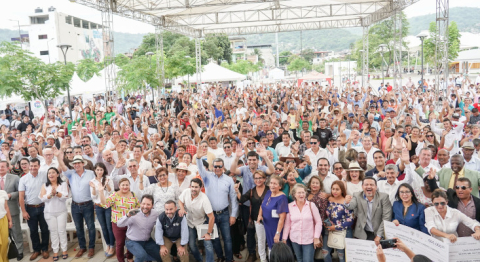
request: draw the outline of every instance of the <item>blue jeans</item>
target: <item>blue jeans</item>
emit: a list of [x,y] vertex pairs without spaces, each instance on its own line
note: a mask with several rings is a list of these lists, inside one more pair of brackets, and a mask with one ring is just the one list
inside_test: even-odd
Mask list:
[[[202,262],[203,258],[199,251],[197,244],[197,238],[198,240],[197,232],[196,228],[192,228],[188,227],[189,233],[189,243],[188,243],[190,250],[191,253],[194,257],[197,262]],[[214,260],[214,251],[212,241],[204,241],[204,244],[206,256],[206,261],[209,262],[213,262]]]
[[87,226],[89,237],[89,244],[88,248],[91,249],[95,248],[96,233],[95,226],[94,209],[94,205],[92,201],[87,204],[83,205],[78,205],[72,202],[71,207],[72,216],[75,224],[80,249],[86,249],[86,243],[84,227],[84,220]]
[[[214,213],[215,219],[215,223],[219,231],[219,237],[213,240],[212,241],[215,252],[218,258],[226,258],[227,262],[233,261],[232,240],[230,233],[230,218],[229,213],[230,212],[226,211],[219,214]],[[222,248],[220,241],[220,233],[221,233],[224,243],[225,252],[225,256],[224,256]]]
[[111,207],[107,208],[103,208],[98,206],[95,206],[95,210],[97,217],[98,220],[102,230],[103,236],[107,245],[110,247],[115,247],[115,239],[112,228],[111,217]]
[[313,244],[301,245],[294,242],[291,242],[295,253],[296,259],[297,257],[297,262],[313,262],[314,260],[314,256],[315,250]]
[[[44,206],[40,207],[32,207],[26,206],[26,210],[30,218],[26,221],[30,230],[30,236],[32,243],[34,252],[48,251],[49,241],[49,230],[48,225],[44,217]],[[41,242],[40,240],[38,227],[40,226],[41,236]]]
[[148,241],[137,241],[127,240],[125,244],[125,245],[130,252],[134,255],[135,261],[135,262],[152,261],[162,261],[160,255],[160,248],[151,237]]

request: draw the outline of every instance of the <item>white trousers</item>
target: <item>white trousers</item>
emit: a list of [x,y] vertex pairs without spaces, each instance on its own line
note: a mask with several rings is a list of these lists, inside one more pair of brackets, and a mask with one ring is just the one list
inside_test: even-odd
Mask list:
[[265,262],[267,261],[266,246],[266,235],[264,225],[255,221],[255,223],[254,221],[257,238],[258,247],[258,251],[260,258],[261,262]]
[[44,215],[50,232],[50,236],[52,248],[54,253],[58,253],[60,242],[62,251],[67,251],[68,247],[66,227],[67,221],[67,212],[56,212],[54,213],[45,213]]

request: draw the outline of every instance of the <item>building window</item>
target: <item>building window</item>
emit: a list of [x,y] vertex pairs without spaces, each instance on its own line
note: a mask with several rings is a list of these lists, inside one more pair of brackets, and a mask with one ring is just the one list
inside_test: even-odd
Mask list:
[[72,24],[72,16],[66,16],[65,21],[67,24]]
[[73,23],[75,27],[80,27],[78,28],[82,27],[80,25],[80,19],[76,18],[74,18],[73,21]]
[[40,51],[40,55],[49,55],[49,51]]
[[46,39],[48,38],[46,34],[44,35],[39,35],[38,38],[39,40]]
[[84,20],[82,20],[82,27],[85,29],[89,29],[89,22]]

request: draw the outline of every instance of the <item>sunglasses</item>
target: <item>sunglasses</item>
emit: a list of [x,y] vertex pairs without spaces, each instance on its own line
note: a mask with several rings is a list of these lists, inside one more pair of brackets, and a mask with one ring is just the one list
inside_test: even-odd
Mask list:
[[316,145],[318,142],[310,142],[310,144]]
[[426,137],[434,137],[434,135],[426,135]]
[[67,151],[64,153],[69,154],[73,153],[73,151]]
[[275,168],[276,171],[284,171],[284,169],[282,168]]
[[286,161],[287,164],[294,163],[296,162],[294,161]]
[[440,203],[436,202],[438,203],[434,203],[434,207],[435,205],[436,207],[440,205],[443,206],[447,205],[446,204],[446,202],[438,202]]
[[273,133],[267,133],[267,135],[273,135]]
[[232,147],[229,146],[225,146],[224,149],[228,149]]
[[128,168],[134,168],[138,166],[136,165],[130,165],[132,166],[128,166]]
[[455,186],[456,189],[466,190],[467,189],[471,187],[463,186]]
[[214,167],[215,169],[219,169],[223,168],[223,166],[219,166],[215,165]]

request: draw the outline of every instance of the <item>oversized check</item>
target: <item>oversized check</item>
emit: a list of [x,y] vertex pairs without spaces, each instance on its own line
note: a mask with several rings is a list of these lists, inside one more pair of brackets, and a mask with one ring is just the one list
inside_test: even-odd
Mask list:
[[[374,241],[363,240],[359,239],[345,238],[346,246],[346,262],[378,262],[376,251],[377,247],[375,245]],[[401,262],[410,261],[407,255],[401,251],[397,249],[384,249],[383,251],[388,262]]]
[[455,243],[449,243],[449,262],[480,262],[480,241],[476,240],[472,237],[459,237]]
[[397,226],[393,223],[388,221],[384,221],[384,224],[386,239],[391,239],[395,237],[401,239],[404,244],[416,254],[424,255],[429,258],[433,261],[438,262],[445,262],[452,261],[449,258],[449,244],[441,241],[418,230],[402,225]]

